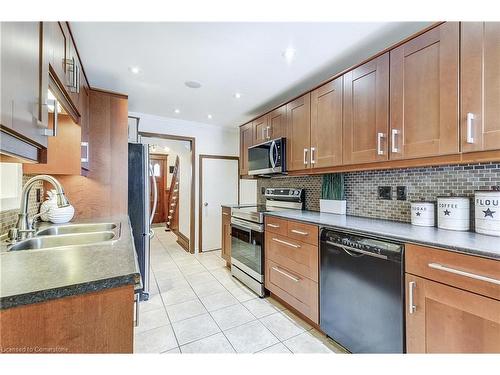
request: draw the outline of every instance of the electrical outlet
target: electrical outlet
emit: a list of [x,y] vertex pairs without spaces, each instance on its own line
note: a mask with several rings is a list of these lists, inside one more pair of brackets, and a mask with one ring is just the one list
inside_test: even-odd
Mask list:
[[391,200],[392,198],[392,188],[389,186],[379,186],[378,189],[378,195],[379,199],[384,200]]
[[266,191],[266,188],[265,187],[261,187],[261,194],[264,195]]
[[407,193],[406,186],[397,186],[396,193],[397,200],[407,200]]

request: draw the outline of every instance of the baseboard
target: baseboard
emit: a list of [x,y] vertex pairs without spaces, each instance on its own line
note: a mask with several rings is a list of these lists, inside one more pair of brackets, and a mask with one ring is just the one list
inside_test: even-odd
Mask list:
[[176,242],[186,251],[189,252],[189,244],[190,242],[188,238],[180,232],[178,231],[174,231],[174,232],[177,236],[178,237]]

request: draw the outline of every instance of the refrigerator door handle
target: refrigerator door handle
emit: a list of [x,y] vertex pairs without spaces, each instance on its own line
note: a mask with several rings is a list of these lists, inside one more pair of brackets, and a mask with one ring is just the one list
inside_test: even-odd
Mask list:
[[[149,168],[152,181],[154,197],[153,195],[153,205],[149,221],[150,226],[152,225],[153,219],[156,211],[157,205],[158,195],[156,183],[156,179],[155,178],[153,169],[151,164],[150,163]],[[152,229],[150,229],[149,234],[151,238],[152,236]]]

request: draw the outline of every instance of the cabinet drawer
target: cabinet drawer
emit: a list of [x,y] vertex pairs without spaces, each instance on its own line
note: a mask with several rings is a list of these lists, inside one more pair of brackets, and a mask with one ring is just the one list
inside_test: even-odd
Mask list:
[[275,233],[269,233],[266,236],[265,257],[290,270],[314,281],[318,282],[318,247],[282,236]]
[[275,217],[270,216],[266,216],[265,221],[266,225],[265,226],[265,231],[279,234],[284,235],[288,234],[287,233],[287,224],[288,224],[286,220]]
[[266,270],[265,287],[298,311],[316,323],[319,321],[318,316],[319,303],[318,300],[318,283],[298,275],[266,258],[265,266]]
[[487,296],[500,300],[500,286],[498,283],[500,280],[500,261],[473,256],[416,245],[408,244],[406,247],[406,272],[429,279]]
[[318,246],[318,226],[314,225],[308,224],[292,221],[288,221],[287,226],[287,237],[294,239],[311,244],[311,245]]

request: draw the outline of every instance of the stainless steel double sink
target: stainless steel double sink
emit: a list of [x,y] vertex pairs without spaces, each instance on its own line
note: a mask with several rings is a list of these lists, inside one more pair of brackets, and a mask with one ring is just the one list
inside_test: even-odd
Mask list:
[[88,223],[84,224],[72,224],[56,225],[42,228],[36,232],[34,236],[28,239],[19,242],[8,247],[8,251],[33,250],[41,250],[48,249],[71,246],[71,247],[78,246],[107,243],[111,241],[116,241],[120,236],[120,224],[110,223]]

